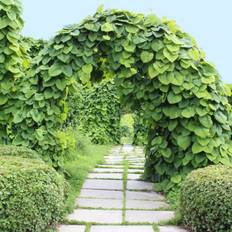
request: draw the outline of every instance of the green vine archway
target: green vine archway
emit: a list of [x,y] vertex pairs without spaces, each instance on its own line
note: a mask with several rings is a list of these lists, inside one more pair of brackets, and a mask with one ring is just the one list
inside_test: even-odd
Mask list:
[[206,61],[204,53],[198,48],[193,38],[184,32],[172,21],[159,19],[154,15],[135,14],[127,11],[112,10],[104,11],[100,8],[95,15],[87,18],[80,24],[70,26],[65,28],[58,33],[36,59],[29,78],[25,81],[21,94],[26,99],[23,108],[13,117],[16,130],[13,142],[19,144],[25,141],[22,134],[28,139],[30,146],[49,154],[53,161],[57,161],[59,157],[59,149],[53,132],[61,126],[67,114],[66,101],[74,83],[78,81],[88,85],[101,77],[114,79],[121,96],[121,102],[132,110],[142,110],[147,127],[149,128],[148,143],[146,147],[146,175],[156,181],[164,183],[166,189],[181,181],[184,175],[194,168],[205,166],[214,163],[230,164],[232,155],[231,146],[231,108],[228,102],[222,82],[214,66]]

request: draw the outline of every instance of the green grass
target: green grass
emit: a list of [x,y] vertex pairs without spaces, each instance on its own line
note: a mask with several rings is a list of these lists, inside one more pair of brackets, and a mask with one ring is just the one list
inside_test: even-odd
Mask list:
[[126,158],[124,155],[124,160],[123,163],[124,167],[123,170],[124,168],[123,175],[123,204],[122,215],[122,219],[123,223],[122,224],[125,222],[126,214],[126,194],[127,184],[128,168],[128,162],[125,158]]
[[65,207],[65,214],[72,212],[75,207],[75,200],[79,194],[84,181],[87,177],[88,173],[98,164],[102,163],[104,161],[104,157],[109,151],[111,147],[110,145],[94,145],[90,143],[88,139],[81,137],[77,148],[70,153],[65,158],[64,165],[64,169],[66,174],[66,178],[70,186],[69,189]]

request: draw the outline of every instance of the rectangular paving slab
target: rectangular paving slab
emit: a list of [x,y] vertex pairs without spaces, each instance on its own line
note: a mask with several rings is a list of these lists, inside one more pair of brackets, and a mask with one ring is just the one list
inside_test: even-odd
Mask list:
[[117,168],[118,169],[112,168],[95,168],[93,171],[93,172],[98,173],[123,173],[123,169]]
[[128,173],[140,173],[140,174],[144,173],[144,170],[142,169],[135,169],[129,168],[128,171]]
[[70,220],[74,220],[89,223],[107,223],[105,224],[121,223],[122,221],[122,211],[120,210],[103,210],[85,209],[75,209],[73,213],[68,216],[69,221]]
[[108,159],[104,162],[107,164],[116,165],[122,165],[123,161],[121,160],[114,160]]
[[148,192],[132,191],[126,191],[126,196],[127,200],[131,200],[135,199],[140,200],[157,201],[161,201],[165,200],[165,197],[160,194],[159,194],[155,192]]
[[119,168],[123,169],[123,165],[115,165],[105,164],[101,164],[96,166],[99,168],[115,168],[115,169]]
[[116,225],[114,226],[110,226],[106,225],[108,226],[91,226],[91,228],[90,232],[153,232],[152,226],[144,226],[136,225],[120,226]]
[[127,179],[130,180],[140,180],[142,178],[141,175],[142,174],[132,174],[130,173],[127,175]]
[[188,231],[180,227],[174,226],[160,226],[159,228],[160,232],[186,232]]
[[102,199],[100,198],[109,199],[123,199],[123,193],[122,191],[106,190],[84,189],[82,189],[80,193],[80,197],[83,198],[98,198]]
[[100,208],[113,209],[111,208],[118,209],[122,209],[123,205],[123,204],[122,200],[118,199],[103,199],[85,198],[78,198],[76,201],[78,207],[85,207],[96,208]]
[[129,165],[129,168],[133,169],[137,169],[144,170],[144,164],[143,166],[133,165]]
[[127,189],[130,190],[138,190],[149,191],[153,190],[153,183],[142,181],[132,180],[128,180],[127,185]]
[[132,210],[127,210],[126,213],[126,221],[132,223],[157,223],[163,221],[169,220],[174,218],[175,215],[173,211],[148,211],[142,210],[144,211]]
[[115,190],[123,190],[123,185],[122,180],[107,180],[91,179],[87,179],[84,183],[83,188],[86,189],[98,189]]
[[129,167],[132,166],[136,166],[141,169],[144,169],[144,164],[143,163],[135,162],[137,163],[133,162],[127,162],[129,163]]
[[81,225],[61,225],[60,227],[59,225],[58,231],[61,232],[85,232],[85,226]]
[[162,201],[152,201],[136,200],[128,200],[127,198],[126,203],[126,208],[129,209],[153,209],[164,208],[168,207],[168,204]]
[[88,176],[89,179],[120,179],[118,180],[122,179],[122,172],[121,174],[119,173],[90,173]]

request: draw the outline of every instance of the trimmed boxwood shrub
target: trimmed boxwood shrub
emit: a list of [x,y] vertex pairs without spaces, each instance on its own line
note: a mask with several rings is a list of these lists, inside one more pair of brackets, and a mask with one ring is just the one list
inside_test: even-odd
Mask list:
[[16,156],[24,158],[33,158],[40,159],[40,157],[37,152],[28,148],[22,146],[6,145],[1,145],[0,148],[0,156]]
[[183,215],[183,219],[185,224],[191,231],[200,232],[232,232],[232,168],[220,165],[216,165],[205,168],[199,169],[190,173],[185,180],[182,186],[181,193],[181,211]]
[[0,159],[0,232],[44,232],[49,230],[54,227],[61,218],[62,214],[64,199],[64,182],[63,177],[58,174],[53,168],[36,159],[29,159],[20,157],[2,156]]

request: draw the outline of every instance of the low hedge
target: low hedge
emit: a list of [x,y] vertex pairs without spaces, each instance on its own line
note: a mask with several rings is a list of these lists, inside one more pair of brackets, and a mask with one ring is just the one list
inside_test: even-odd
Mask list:
[[64,202],[64,195],[65,184],[62,176],[61,176],[51,167],[36,159],[31,159],[19,157],[5,156],[1,156],[0,159],[0,232],[44,232],[49,230],[56,226],[57,222],[61,220]]
[[216,165],[203,168],[199,169],[192,172],[188,175],[184,182],[182,186],[181,193],[181,211],[185,225],[192,231],[197,232],[232,232],[232,168],[221,165]]
[[39,157],[38,153],[35,151],[28,148],[22,146],[6,145],[0,145],[0,156],[16,156],[26,158],[34,158],[38,159]]

